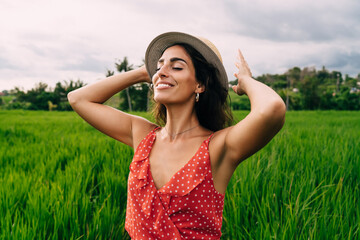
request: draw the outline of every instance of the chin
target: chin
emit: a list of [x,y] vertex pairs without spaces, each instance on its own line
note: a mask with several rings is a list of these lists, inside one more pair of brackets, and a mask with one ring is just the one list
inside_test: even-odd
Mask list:
[[156,102],[164,105],[176,103],[178,101],[174,101],[174,99],[169,98],[171,97],[160,96],[162,97],[158,96],[156,97],[154,97],[154,101]]
[[163,105],[169,104],[172,102],[168,100],[170,99],[156,98],[154,98],[154,100],[156,103],[165,104]]
[[156,94],[155,92],[154,99],[155,101],[161,103],[165,103],[169,102],[169,101],[171,97],[171,95],[167,94]]

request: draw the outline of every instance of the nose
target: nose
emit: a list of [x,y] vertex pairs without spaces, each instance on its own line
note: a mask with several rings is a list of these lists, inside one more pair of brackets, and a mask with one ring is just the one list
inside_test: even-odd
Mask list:
[[164,68],[166,68],[165,66],[161,66],[161,68],[160,66],[154,75],[153,75],[152,79],[152,83],[155,85],[158,80],[165,78],[168,76],[167,70]]
[[161,78],[166,78],[168,75],[168,71],[166,65],[162,65],[157,72],[158,77]]

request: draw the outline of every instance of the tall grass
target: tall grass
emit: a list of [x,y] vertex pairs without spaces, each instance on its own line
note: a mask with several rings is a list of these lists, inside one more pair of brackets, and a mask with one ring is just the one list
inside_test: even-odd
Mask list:
[[132,153],[131,149],[103,135],[92,128],[73,113],[5,111],[0,113],[1,121],[0,126],[0,216],[0,239],[106,239],[113,238],[117,239],[125,237],[124,224],[126,201],[126,183],[128,172],[128,165],[131,160]]
[[359,205],[360,193],[359,189],[360,183],[360,112],[291,112],[287,114],[287,119],[284,128],[267,147],[239,166],[231,181],[226,194],[223,232],[226,239],[360,239],[360,209]]
[[[128,239],[124,226],[126,203],[126,185],[129,164],[133,153],[132,149],[98,132],[73,113],[64,112],[0,111],[0,239]],[[288,112],[285,127],[266,147],[239,166],[231,180],[226,193],[223,226],[223,239],[360,239],[360,193],[359,189],[360,159],[360,112],[328,112]],[[234,112],[238,119],[243,118],[247,112]],[[145,118],[150,116],[145,113],[141,113]]]

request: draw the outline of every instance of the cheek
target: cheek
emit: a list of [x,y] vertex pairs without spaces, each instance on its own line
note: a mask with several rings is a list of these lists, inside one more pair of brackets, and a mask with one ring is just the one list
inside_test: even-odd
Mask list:
[[152,82],[154,85],[157,79],[158,79],[158,75],[155,73],[152,78]]

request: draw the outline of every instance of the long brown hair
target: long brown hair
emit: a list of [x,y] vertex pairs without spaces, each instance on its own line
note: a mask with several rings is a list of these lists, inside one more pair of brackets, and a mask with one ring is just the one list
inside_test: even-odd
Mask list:
[[[228,91],[223,87],[218,79],[218,70],[212,64],[208,63],[200,53],[190,45],[182,43],[171,45],[181,45],[190,56],[194,65],[197,82],[205,87],[205,91],[200,94],[199,101],[195,103],[195,111],[200,124],[202,126],[212,131],[217,131],[231,125],[233,119],[227,98],[228,100]],[[153,114],[158,125],[165,125],[167,118],[166,107],[160,103],[154,103]]]

